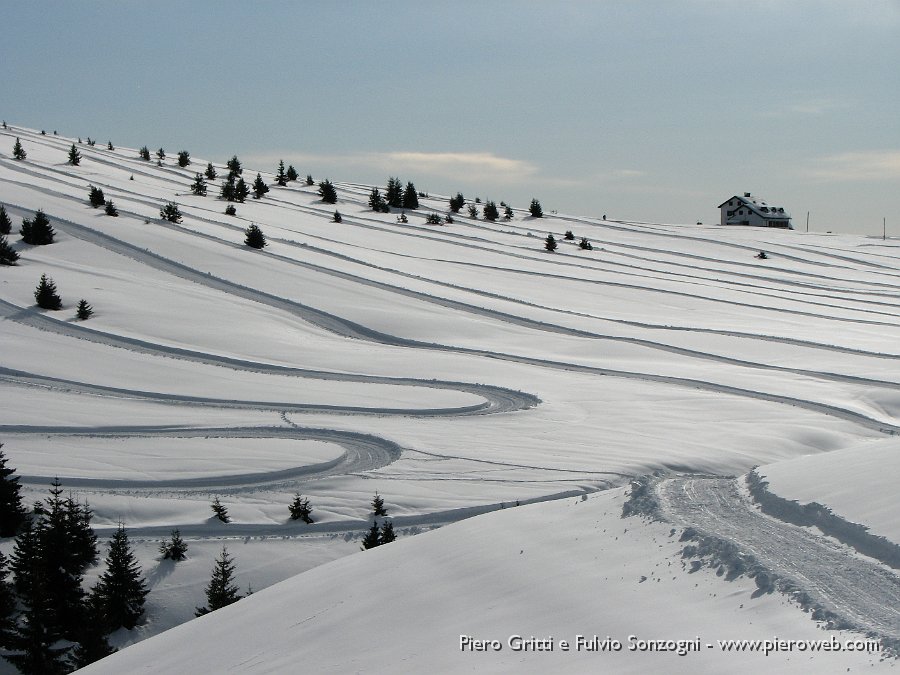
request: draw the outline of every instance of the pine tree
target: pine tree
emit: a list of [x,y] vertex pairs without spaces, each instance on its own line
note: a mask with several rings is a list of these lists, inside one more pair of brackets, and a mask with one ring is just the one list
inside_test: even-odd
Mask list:
[[7,237],[0,233],[0,265],[5,265],[10,266],[15,265],[19,258],[18,254],[7,241]]
[[0,204],[0,234],[5,235],[11,234],[12,222],[6,210],[4,205]]
[[105,618],[107,631],[111,632],[123,627],[129,630],[133,629],[143,614],[145,598],[149,591],[131,547],[124,526],[120,524],[109,543],[106,561],[106,570],[100,577],[97,584],[92,591],[92,598]]
[[22,498],[20,493],[21,487],[19,483],[19,477],[15,475],[15,469],[7,467],[7,459],[2,449],[4,444],[0,443],[0,537],[9,537],[14,536],[26,518],[26,511],[22,504]]
[[207,196],[207,184],[203,175],[199,173],[196,173],[194,181],[189,188],[194,196]]
[[542,218],[543,214],[542,208],[540,202],[535,198],[533,198],[530,205],[529,210],[532,217],[537,218]]
[[161,146],[155,153],[158,159],[158,163],[160,163],[166,158],[166,154],[163,148]]
[[76,147],[73,143],[68,154],[68,162],[70,165],[77,166],[80,164],[81,158],[80,152],[79,152]]
[[224,545],[221,554],[216,560],[216,564],[212,572],[211,578],[205,592],[207,600],[206,607],[196,608],[196,616],[202,616],[238,601],[242,598],[238,593],[238,588],[233,582],[235,564],[233,559],[228,556],[227,549]]
[[513,210],[510,206],[506,205],[505,207],[504,214],[504,219],[508,221],[512,219],[514,216]]
[[413,210],[419,208],[418,195],[414,185],[412,182],[408,182],[403,194],[402,203],[402,207],[405,209],[409,209]]
[[564,239],[570,241],[572,241],[576,238],[571,230],[567,230],[564,235]]
[[311,509],[309,499],[302,497],[298,492],[289,506],[289,511],[291,520],[301,520],[309,525],[314,522],[311,516]]
[[114,204],[112,200],[107,200],[105,203],[105,207],[104,211],[106,215],[113,217],[118,217],[119,215],[118,211]]
[[545,240],[545,249],[550,252],[554,252],[557,248],[558,245],[552,233],[550,233]]
[[224,211],[226,215],[232,216],[236,215],[236,207],[232,204],[230,204],[226,206],[225,211]]
[[93,309],[89,303],[85,299],[81,299],[78,304],[76,312],[76,316],[78,319],[83,321],[88,319],[94,314]]
[[266,239],[261,229],[256,224],[251,224],[245,231],[245,243],[246,245],[256,249],[261,249],[267,245]]
[[42,274],[40,281],[34,293],[36,304],[43,309],[54,310],[61,310],[62,304],[55,285],[52,279],[46,276],[46,274]]
[[13,155],[16,160],[26,160],[27,154],[22,145],[18,136],[14,145],[13,151]]
[[241,162],[235,154],[226,164],[227,168],[228,168],[230,173],[235,174],[235,176],[240,176],[242,172]]
[[70,659],[72,665],[77,669],[83,668],[92,663],[108,656],[116,651],[109,643],[107,639],[108,630],[106,628],[107,623],[100,607],[93,598],[89,597],[84,608],[84,619],[75,637],[78,643],[71,652]]
[[86,140],[87,144],[91,147],[94,147],[96,144],[96,140],[89,137],[88,136]]
[[146,145],[139,150],[139,157],[146,161],[150,161],[150,151]]
[[222,185],[220,194],[221,198],[231,202],[235,200],[235,174],[229,173]]
[[243,178],[238,178],[234,188],[234,200],[240,203],[244,203],[245,199],[250,193],[250,189],[246,184]]
[[462,193],[458,192],[455,196],[450,198],[449,203],[450,208],[453,213],[458,213],[465,204],[465,200]]
[[579,243],[579,248],[583,250],[592,250],[593,248],[591,244],[586,238],[587,237],[582,237]]
[[389,177],[384,198],[387,204],[393,208],[401,208],[403,203],[403,187],[399,178]]
[[333,215],[333,222],[337,223],[341,223],[342,221],[342,217],[341,213],[337,210],[336,209]]
[[108,141],[107,148],[110,151],[114,151],[115,149],[115,148],[111,142],[112,141]]
[[48,245],[54,242],[55,232],[49,220],[42,210],[38,210],[35,214],[33,220],[23,219],[20,233],[25,243],[33,245]]
[[208,162],[206,169],[204,173],[205,177],[209,180],[213,180],[217,178],[217,173],[211,162]]
[[337,201],[337,194],[334,186],[329,179],[326,178],[318,184],[318,193],[324,203],[335,204]]
[[381,545],[393,542],[396,538],[396,535],[394,531],[392,521],[385,521],[382,526],[379,536],[379,544]]
[[105,198],[102,189],[96,187],[92,185],[89,188],[89,202],[93,208],[98,208],[103,206],[105,202]]
[[294,165],[289,165],[286,173],[286,177],[288,181],[296,181],[299,177],[297,170],[292,166]]
[[222,505],[217,495],[211,504],[211,508],[214,512],[215,516],[219,520],[224,523],[230,523],[230,518],[228,515],[227,508],[223,504]]
[[373,187],[369,195],[368,204],[371,209],[375,211],[381,211],[383,206],[386,203],[377,187]]
[[430,213],[426,219],[426,223],[431,224],[440,224],[444,221],[439,214],[435,213]]
[[17,624],[16,617],[17,603],[12,585],[7,580],[9,575],[8,558],[0,551],[0,649],[8,649],[16,629]]
[[362,550],[367,550],[379,546],[381,542],[380,537],[379,529],[377,521],[374,521],[367,534],[363,539],[362,544]]
[[499,216],[499,212],[497,207],[494,201],[489,200],[485,205],[483,209],[483,216],[485,220],[493,222],[496,221]]
[[468,209],[468,216],[474,219],[477,219],[478,214],[477,207],[473,204],[469,204]]
[[160,209],[160,217],[168,222],[177,223],[182,223],[182,215],[176,202],[168,202]]
[[186,559],[187,545],[182,538],[178,529],[174,529],[171,533],[171,537],[169,541],[163,542],[160,546],[159,550],[164,559],[169,559],[175,562],[178,562]]
[[178,166],[184,168],[191,164],[189,151],[183,150],[178,153]]
[[269,188],[263,180],[260,173],[257,173],[256,179],[254,180],[253,187],[253,193],[255,199],[261,199],[269,190]]
[[286,174],[283,160],[280,160],[275,180],[276,184],[283,187],[287,185],[288,179]]
[[313,186],[314,182],[313,178],[311,174],[307,174],[306,179],[306,185],[309,186]]
[[387,516],[388,514],[386,509],[384,505],[384,501],[382,497],[376,492],[371,504],[374,516]]

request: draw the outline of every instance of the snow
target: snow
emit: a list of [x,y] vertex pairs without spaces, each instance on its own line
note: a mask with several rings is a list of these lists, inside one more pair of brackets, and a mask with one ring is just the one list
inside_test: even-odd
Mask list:
[[[469,654],[458,651],[459,633],[504,639],[510,634],[678,637],[823,637],[812,621],[782,596],[751,598],[752,580],[726,582],[706,572],[684,573],[669,526],[620,519],[622,486],[635,476],[659,471],[739,475],[758,465],[777,495],[822,503],[897,542],[894,434],[899,431],[900,247],[854,236],[629,222],[556,214],[537,220],[518,208],[513,220],[490,223],[460,215],[451,226],[426,225],[425,214],[446,211],[446,197],[430,196],[405,224],[366,208],[369,186],[336,182],[343,223],[330,222],[334,210],[305,185],[273,186],[265,198],[237,205],[237,216],[225,216],[215,180],[206,199],[185,194],[203,158],[186,168],[141,161],[135,149],[80,146],[81,166],[65,164],[71,140],[12,127],[0,132],[0,197],[15,225],[41,207],[57,231],[56,244],[33,248],[10,236],[22,260],[0,271],[0,442],[23,479],[26,504],[42,497],[53,476],[91,504],[101,537],[124,521],[152,587],[144,625],[113,637],[124,650],[96,672],[229,669],[273,673],[299,661],[316,672],[404,670],[580,671],[598,666],[597,654]],[[641,670],[746,671],[777,663],[778,670],[840,671],[879,660],[870,656],[787,654],[765,658],[707,650],[672,662],[670,655],[603,654],[603,665],[624,672]],[[240,583],[257,591],[239,605],[188,624],[223,542],[237,560]],[[390,546],[359,554],[374,491],[384,496],[402,538]],[[180,565],[159,562],[156,548],[174,526],[188,539],[190,560]],[[65,307],[57,313],[34,308],[33,289],[44,272],[55,280]],[[286,507],[297,491],[310,498],[315,524],[289,523]],[[100,186],[121,212],[113,219],[87,204],[88,185]],[[243,246],[243,230],[258,223],[270,242],[262,252]],[[171,199],[180,204],[182,224],[162,223],[158,208]],[[215,522],[208,505],[218,495],[234,523]],[[588,253],[561,238],[570,229],[594,243]],[[83,323],[74,318],[80,297],[93,304],[95,315]],[[551,230],[561,243],[557,254],[543,251],[543,239]],[[29,154],[23,163],[10,158],[17,135]]]

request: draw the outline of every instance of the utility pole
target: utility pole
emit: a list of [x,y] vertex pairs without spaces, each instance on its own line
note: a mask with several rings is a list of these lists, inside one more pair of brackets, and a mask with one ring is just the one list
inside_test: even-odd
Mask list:
[[806,220],[806,231],[808,234],[809,230],[809,217],[810,213],[811,212],[807,211]]
[[886,240],[886,217],[883,217],[883,241]]

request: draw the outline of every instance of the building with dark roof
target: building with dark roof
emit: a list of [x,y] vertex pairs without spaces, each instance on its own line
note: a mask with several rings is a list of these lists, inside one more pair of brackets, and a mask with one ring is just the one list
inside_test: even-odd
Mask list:
[[770,227],[792,229],[790,214],[782,207],[771,206],[757,197],[752,196],[748,191],[741,196],[734,196],[719,205],[721,216],[720,224],[724,226],[728,225]]

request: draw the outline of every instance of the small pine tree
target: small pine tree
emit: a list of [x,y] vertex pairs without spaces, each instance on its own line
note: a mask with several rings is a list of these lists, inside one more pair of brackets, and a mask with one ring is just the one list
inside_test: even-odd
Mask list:
[[111,142],[112,141],[108,141],[107,145],[107,149],[110,151],[114,151],[115,149],[115,148]]
[[306,179],[306,185],[309,186],[313,186],[314,182],[313,178],[311,174],[307,174]]
[[593,248],[592,244],[585,238],[587,237],[582,237],[579,243],[579,248],[582,250],[592,250]]
[[79,166],[81,159],[81,154],[73,143],[68,154],[68,164],[75,166]]
[[27,154],[22,145],[18,136],[14,145],[13,151],[13,155],[16,160],[24,160],[27,158]]
[[533,198],[530,205],[529,210],[532,217],[537,218],[542,218],[543,214],[542,208],[540,202],[535,198]]
[[292,166],[294,165],[289,165],[286,172],[286,177],[288,181],[296,181],[299,177],[297,170]]
[[379,529],[377,521],[374,521],[367,534],[363,539],[361,549],[366,550],[379,546],[381,542]]
[[19,259],[19,255],[8,242],[7,237],[0,233],[0,265],[13,266]]
[[477,219],[478,215],[477,207],[473,204],[469,204],[468,209],[467,208],[469,217],[474,218],[472,219]]
[[43,274],[37,287],[34,293],[36,304],[43,309],[54,310],[61,310],[62,304],[55,285],[52,279]]
[[232,204],[230,204],[226,206],[225,210],[225,214],[231,216],[237,215],[236,214],[236,207]]
[[545,249],[550,252],[554,252],[557,248],[558,245],[552,233],[550,233],[545,240]]
[[337,223],[341,223],[342,221],[342,217],[341,213],[337,210],[336,209],[333,215],[333,222]]
[[235,566],[234,560],[227,555],[227,548],[223,546],[222,552],[213,569],[210,581],[206,589],[207,606],[196,608],[196,616],[202,616],[238,601],[242,598],[238,593],[238,587],[233,581]]
[[211,162],[208,162],[206,169],[204,173],[205,177],[209,180],[215,180],[217,176],[217,173]]
[[379,544],[381,545],[393,542],[397,538],[391,521],[385,521],[381,528],[379,536]]
[[452,224],[455,222],[451,215],[447,213],[444,219],[446,224]]
[[263,180],[260,173],[257,173],[256,179],[254,180],[253,187],[253,194],[255,199],[261,199],[269,190],[269,188]]
[[181,223],[183,218],[177,203],[169,201],[160,209],[160,217],[168,222],[177,223]]
[[7,466],[8,461],[2,449],[4,444],[0,443],[0,537],[10,537],[15,535],[26,518],[26,511],[22,504],[22,498],[20,493],[21,487],[19,483],[19,477],[15,475],[15,469]]
[[163,542],[160,546],[159,550],[162,555],[163,559],[167,559],[178,562],[186,559],[187,545],[182,538],[178,529],[172,530],[170,540]]
[[7,649],[14,635],[17,624],[16,617],[17,603],[14,591],[11,584],[7,580],[9,575],[8,558],[0,551],[0,648]]
[[109,543],[106,561],[106,571],[101,575],[97,584],[92,591],[92,599],[101,610],[100,615],[104,617],[107,630],[111,632],[123,627],[129,630],[133,629],[143,614],[145,598],[149,591],[131,547],[124,527],[121,523]]
[[11,232],[12,222],[6,210],[4,205],[0,204],[0,235],[9,235]]
[[328,178],[320,182],[318,186],[318,193],[324,203],[335,204],[337,201],[337,194],[334,186]]
[[231,522],[226,508],[223,504],[222,505],[217,495],[211,504],[211,508],[214,513],[216,518],[222,522],[227,523]]
[[222,199],[231,202],[235,200],[235,193],[236,189],[235,180],[235,174],[230,173],[223,182],[220,195]]
[[494,201],[489,200],[485,205],[483,209],[483,216],[485,220],[493,222],[496,221],[499,216],[499,211]]
[[155,153],[158,159],[159,164],[160,163],[166,158],[166,154],[163,148],[161,146]]
[[403,187],[401,181],[395,177],[389,177],[387,184],[385,195],[385,200],[388,205],[393,208],[401,208],[403,204]]
[[512,208],[508,205],[505,206],[504,214],[504,218],[508,221],[512,219],[514,215]]
[[251,224],[245,231],[245,243],[246,245],[256,249],[261,249],[267,245],[266,239],[261,229],[256,224]]
[[250,193],[250,189],[246,184],[243,178],[238,178],[234,188],[234,200],[242,204]]
[[203,175],[199,173],[196,173],[195,178],[190,187],[192,194],[196,196],[207,196],[207,184]]
[[89,137],[87,137],[87,143],[90,147],[94,147],[96,144],[96,140]]
[[85,299],[81,299],[78,304],[76,312],[76,316],[78,319],[83,321],[88,319],[94,314],[93,309],[89,303]]
[[105,208],[104,210],[106,215],[113,217],[118,217],[119,213],[112,200],[107,200],[105,203]]
[[278,169],[276,174],[275,183],[279,186],[286,186],[288,181],[287,174],[286,174],[283,160],[280,159]]
[[311,517],[311,509],[308,498],[304,498],[298,492],[289,506],[289,511],[291,520],[301,520],[309,525],[314,522]]
[[403,194],[402,205],[403,209],[409,209],[413,210],[418,208],[419,204],[418,198],[418,194],[413,183],[412,182],[408,182]]
[[183,150],[178,152],[178,165],[183,168],[188,166],[191,164],[189,151]]
[[453,213],[458,213],[465,204],[465,200],[462,193],[458,192],[455,196],[450,198],[449,203],[450,208]]
[[382,497],[376,492],[372,501],[371,504],[373,511],[373,516],[387,516],[388,514],[386,509],[384,505],[384,501]]
[[429,224],[440,224],[444,221],[438,213],[432,213],[427,216],[426,221]]
[[139,150],[139,156],[142,160],[149,161],[151,160],[150,151],[146,145]]
[[377,187],[373,187],[369,195],[368,204],[371,209],[375,211],[381,211],[382,206],[385,202],[378,188]]
[[105,202],[105,198],[102,189],[96,187],[92,185],[89,188],[89,202],[93,208],[98,208],[103,206]]
[[20,234],[25,242],[32,245],[48,245],[54,242],[55,233],[49,220],[41,209],[35,213],[33,220],[23,219]]
[[573,241],[575,238],[575,236],[571,230],[567,230],[564,235],[564,239],[569,241]]
[[241,163],[235,154],[226,164],[226,166],[229,170],[229,172],[237,176],[241,175],[242,171]]

